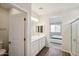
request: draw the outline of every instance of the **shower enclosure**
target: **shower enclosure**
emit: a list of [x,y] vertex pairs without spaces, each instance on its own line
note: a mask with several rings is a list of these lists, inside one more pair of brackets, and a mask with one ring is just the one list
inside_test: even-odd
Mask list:
[[78,56],[79,54],[79,19],[77,19],[71,23],[71,49],[72,55]]

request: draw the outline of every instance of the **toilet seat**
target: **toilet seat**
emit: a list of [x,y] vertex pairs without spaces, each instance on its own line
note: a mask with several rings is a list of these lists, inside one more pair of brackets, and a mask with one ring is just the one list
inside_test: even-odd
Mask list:
[[4,49],[0,49],[0,56],[4,55],[6,52],[6,50]]

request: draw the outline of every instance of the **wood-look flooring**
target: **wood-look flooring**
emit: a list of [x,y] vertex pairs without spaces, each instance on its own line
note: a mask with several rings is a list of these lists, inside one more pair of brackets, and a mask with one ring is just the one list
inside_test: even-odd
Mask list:
[[47,48],[49,47],[45,47],[36,55],[39,56],[70,56],[70,53],[68,53],[59,49],[56,48],[52,46],[51,47]]

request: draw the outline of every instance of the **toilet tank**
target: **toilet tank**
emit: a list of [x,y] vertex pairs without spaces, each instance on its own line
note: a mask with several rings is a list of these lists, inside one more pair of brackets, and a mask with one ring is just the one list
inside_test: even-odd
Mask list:
[[0,49],[4,48],[3,47],[3,42],[0,42]]

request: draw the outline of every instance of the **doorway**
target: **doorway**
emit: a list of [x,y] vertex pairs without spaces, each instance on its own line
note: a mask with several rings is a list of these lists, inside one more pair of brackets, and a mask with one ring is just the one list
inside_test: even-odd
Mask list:
[[62,48],[62,21],[60,16],[54,16],[51,18],[50,19],[49,25],[50,29],[50,46],[52,46],[58,48]]
[[[3,54],[5,55],[9,56],[7,55],[12,56],[22,56],[26,55],[26,43],[25,45],[26,41],[25,43],[26,39],[26,23],[27,13],[23,11],[18,8],[13,6],[13,5],[6,3],[8,4],[0,4],[0,23],[1,21],[0,26],[0,44],[1,42],[0,47],[0,49],[4,49],[7,51]],[[3,46],[1,47],[1,43]]]

